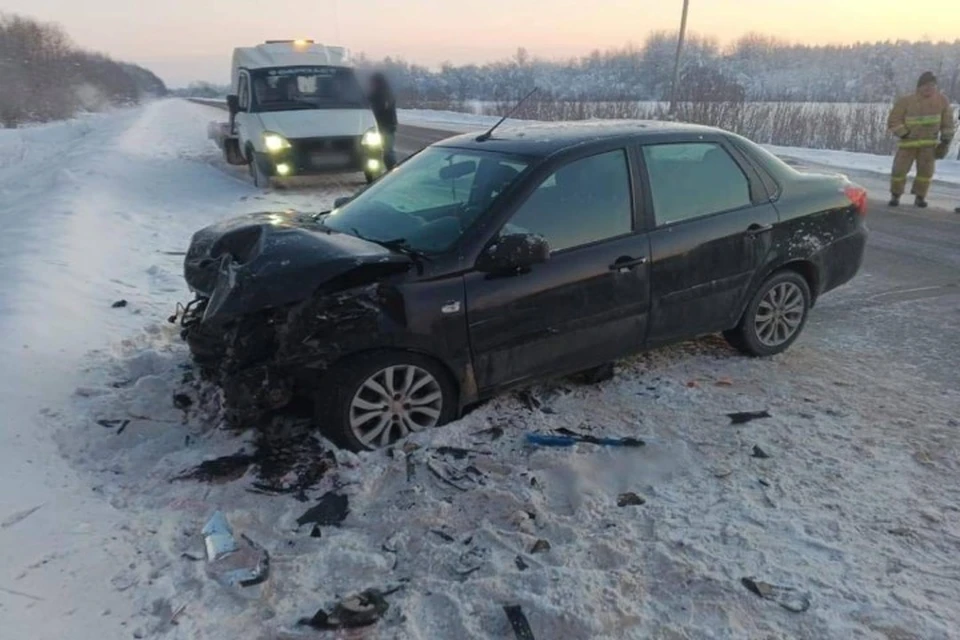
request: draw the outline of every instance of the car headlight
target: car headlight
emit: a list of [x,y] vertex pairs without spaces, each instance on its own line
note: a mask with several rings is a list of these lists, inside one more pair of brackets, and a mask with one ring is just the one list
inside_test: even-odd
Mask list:
[[366,147],[374,147],[378,148],[383,146],[383,137],[377,130],[371,129],[364,134],[362,138],[362,145]]
[[265,132],[263,135],[263,140],[264,146],[267,152],[274,153],[290,148],[290,144],[288,140],[282,136],[278,134],[270,132]]

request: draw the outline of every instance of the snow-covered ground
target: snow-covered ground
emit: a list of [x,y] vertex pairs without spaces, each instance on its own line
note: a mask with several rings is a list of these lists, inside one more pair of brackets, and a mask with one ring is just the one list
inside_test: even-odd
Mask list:
[[[227,215],[269,208],[321,209],[354,186],[341,178],[301,190],[258,194],[204,139],[206,121],[218,115],[206,107],[173,100],[79,121],[0,134],[0,210],[6,229],[0,244],[0,357],[10,364],[0,371],[3,414],[0,447],[0,621],[3,637],[46,638],[510,638],[502,605],[521,604],[538,640],[756,638],[937,640],[957,637],[960,626],[960,468],[956,440],[960,395],[951,372],[960,349],[960,304],[957,297],[894,296],[886,274],[870,271],[820,302],[805,333],[789,353],[766,361],[737,357],[717,338],[695,341],[621,362],[613,380],[589,387],[562,380],[489,402],[455,424],[418,437],[392,453],[332,453],[292,418],[267,437],[221,429],[216,393],[197,380],[174,327],[164,319],[185,298],[180,253],[196,228]],[[272,555],[269,581],[233,591],[205,576],[200,528],[215,508]],[[294,626],[297,620],[355,591],[399,586],[385,619],[361,635],[333,636]],[[584,444],[568,449],[531,448],[523,435],[564,427],[584,434],[643,437],[643,449],[613,449]],[[348,497],[349,514],[339,527],[298,526],[297,520],[328,491]],[[747,576],[778,586],[771,601],[756,597],[740,583]],[[727,413],[762,410],[771,416],[735,426]],[[617,506],[620,495],[631,492],[646,500],[643,505]],[[798,614],[778,605],[809,600],[809,609]],[[252,456],[210,462],[241,450]]]
[[[874,154],[769,145],[765,145],[767,149],[781,157],[817,165],[853,171],[875,173],[889,175],[892,164],[892,157]],[[443,111],[417,110],[403,110],[399,116],[403,124],[454,132],[465,132],[492,126],[499,118],[493,116]],[[948,159],[937,162],[936,181],[952,184],[960,184],[960,161],[956,160],[956,152],[952,152]],[[522,121],[507,121],[514,125]]]

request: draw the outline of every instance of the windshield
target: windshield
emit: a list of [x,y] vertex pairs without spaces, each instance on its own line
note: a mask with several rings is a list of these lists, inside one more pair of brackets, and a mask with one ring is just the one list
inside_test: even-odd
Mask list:
[[489,152],[432,147],[424,150],[375,183],[348,203],[325,218],[324,222],[329,228],[378,242],[395,242],[422,253],[438,253],[449,249],[498,196],[508,188],[528,166],[528,161],[518,157]]
[[367,108],[367,103],[353,70],[349,68],[328,66],[299,66],[255,70],[250,72],[252,82],[254,111],[261,112],[300,109]]

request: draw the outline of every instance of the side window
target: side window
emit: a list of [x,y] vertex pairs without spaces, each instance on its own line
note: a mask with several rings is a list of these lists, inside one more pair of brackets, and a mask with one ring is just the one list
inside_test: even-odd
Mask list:
[[632,229],[632,213],[631,190],[625,150],[617,150],[574,161],[558,170],[543,181],[504,227],[503,233],[535,233],[544,236],[554,252],[630,233]]
[[238,96],[238,100],[241,110],[248,110],[250,106],[249,76],[245,73],[241,73],[239,79]]
[[673,143],[644,146],[643,152],[650,185],[656,222],[659,226],[743,207],[751,204],[750,187],[747,177],[723,147],[714,143]]

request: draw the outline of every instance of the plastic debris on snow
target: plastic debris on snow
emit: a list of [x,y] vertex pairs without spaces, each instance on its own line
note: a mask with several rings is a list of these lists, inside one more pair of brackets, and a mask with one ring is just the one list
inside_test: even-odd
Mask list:
[[221,511],[215,511],[202,530],[206,550],[208,575],[225,586],[253,586],[266,580],[269,574],[269,553],[243,534],[239,540],[235,537],[227,519]]
[[645,441],[630,437],[615,438],[607,437],[597,437],[586,434],[579,434],[566,429],[558,429],[559,435],[531,433],[525,435],[527,443],[536,446],[571,447],[580,443],[619,447],[640,447],[645,446]]
[[761,411],[735,412],[726,414],[731,419],[731,424],[736,425],[748,423],[754,420],[772,417],[768,410],[763,410]]
[[349,513],[349,501],[347,496],[332,492],[328,492],[321,497],[316,505],[308,510],[296,520],[299,527],[305,524],[314,524],[320,526],[334,526],[339,527]]
[[535,640],[535,637],[521,606],[517,605],[505,605],[503,608],[509,622],[517,640]]
[[791,612],[800,613],[807,611],[811,607],[810,597],[792,588],[778,586],[757,580],[751,577],[741,578],[741,584],[752,593],[763,599],[775,602],[783,608]]
[[389,604],[384,597],[402,588],[398,587],[389,591],[383,592],[377,589],[368,589],[358,594],[353,595],[337,603],[329,613],[324,609],[320,609],[313,617],[300,619],[297,624],[301,626],[307,626],[319,630],[332,630],[365,627],[376,623],[385,615],[389,608]]

